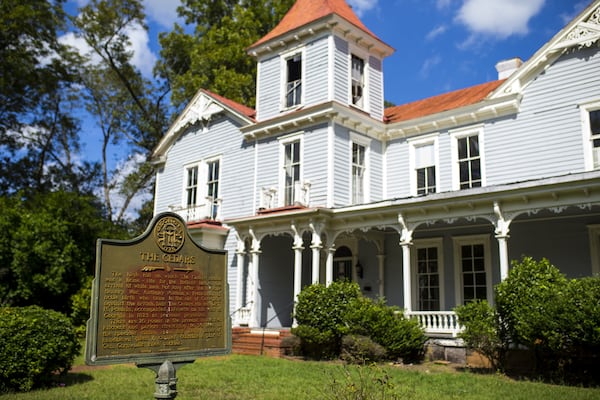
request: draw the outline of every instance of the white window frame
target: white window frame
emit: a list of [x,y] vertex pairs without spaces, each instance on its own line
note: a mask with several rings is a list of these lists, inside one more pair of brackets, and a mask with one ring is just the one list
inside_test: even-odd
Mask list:
[[412,303],[415,307],[419,307],[419,292],[417,251],[423,248],[431,248],[433,247],[437,248],[438,258],[439,297],[439,310],[432,310],[437,311],[445,310],[445,294],[444,275],[443,238],[432,238],[430,239],[417,239],[413,240],[413,245],[411,251],[411,263],[412,275],[414,278],[412,284],[412,292],[413,296]]
[[[358,47],[350,44],[349,48],[348,57],[348,104],[353,107],[360,109],[366,112],[369,112],[370,98],[369,93],[370,87],[369,83],[370,77],[370,66],[369,53]],[[363,60],[363,94],[362,105],[354,104],[352,94],[352,57],[354,56]]]
[[209,182],[208,177],[209,168],[209,164],[214,163],[218,163],[218,173],[216,181],[217,183],[217,196],[211,199],[212,200],[212,204],[210,212],[211,214],[211,219],[217,219],[219,212],[218,208],[221,201],[222,177],[222,160],[220,156],[218,157],[214,157],[204,160],[205,170],[205,178],[204,182],[205,197],[204,197],[207,203],[209,200],[208,192],[209,184],[214,181]]
[[[282,111],[291,110],[300,107],[304,104],[305,100],[306,76],[306,64],[305,49],[304,47],[300,47],[281,54],[280,55],[280,61],[281,81],[280,85],[281,91],[281,98],[280,105]],[[287,61],[295,56],[300,55],[301,59],[301,84],[300,103],[289,106],[287,104],[287,84],[288,74]]]
[[439,177],[440,173],[439,162],[439,133],[433,134],[417,138],[408,139],[409,149],[409,165],[410,171],[409,178],[411,193],[414,197],[418,195],[416,167],[416,148],[423,146],[432,145],[434,146],[434,161],[436,185],[436,193],[440,191],[440,181]]
[[354,132],[350,132],[349,150],[350,166],[349,174],[350,180],[349,184],[350,192],[350,202],[353,203],[354,199],[354,183],[352,155],[353,155],[353,143],[364,147],[365,151],[365,157],[363,183],[363,196],[362,203],[370,203],[370,148],[372,139],[358,134]]
[[[185,209],[207,205],[208,199],[208,163],[218,161],[219,165],[219,175],[218,179],[219,185],[219,196],[214,201],[221,201],[220,190],[222,187],[221,183],[222,181],[222,158],[219,154],[218,156],[207,157],[205,159],[184,165],[182,200],[181,208]],[[197,166],[198,172],[196,190],[196,200],[195,204],[187,204],[187,186],[188,170]],[[212,216],[216,218],[216,214]]]
[[591,271],[593,276],[600,275],[600,224],[588,225],[588,231],[590,247],[591,267]]
[[[580,106],[582,129],[582,134],[584,154],[584,166],[586,171],[591,171],[595,169],[600,169],[600,165],[594,169],[594,160],[593,154],[594,150],[593,141],[595,139],[600,139],[600,134],[592,138],[590,120],[589,116],[590,112],[600,110],[600,100],[598,101],[582,104]],[[600,153],[600,147],[598,151]]]
[[[279,138],[279,187],[277,203],[280,208],[286,206],[285,201],[285,149],[286,145],[298,141],[300,146],[299,157],[300,170],[298,182],[304,182],[303,173],[304,159],[303,155],[304,149],[304,132],[298,132]],[[294,201],[293,202],[289,205],[293,205]]]
[[484,248],[484,265],[486,276],[486,296],[488,303],[493,304],[492,270],[490,235],[485,234],[481,235],[473,235],[453,237],[454,268],[455,276],[455,296],[456,306],[464,304],[463,290],[464,286],[463,282],[463,278],[461,258],[461,247],[465,245],[473,245],[482,244]]
[[477,135],[478,137],[481,181],[481,187],[485,187],[486,185],[485,149],[484,130],[483,125],[479,125],[450,131],[451,143],[452,171],[452,186],[453,190],[460,190],[460,169],[458,155],[458,140],[464,138]]

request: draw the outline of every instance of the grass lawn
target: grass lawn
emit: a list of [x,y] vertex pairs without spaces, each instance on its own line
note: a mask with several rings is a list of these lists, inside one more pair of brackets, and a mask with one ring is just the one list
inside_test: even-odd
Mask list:
[[[360,399],[360,397],[344,397],[350,384],[354,383],[358,389],[371,385],[380,393],[382,386],[378,383],[373,383],[376,379],[387,378],[387,390],[398,394],[399,399],[437,400],[444,399],[498,399],[505,400],[600,399],[600,388],[593,389],[551,385],[536,382],[516,381],[499,374],[475,374],[444,365],[424,364],[417,366],[386,366],[359,369],[353,368],[346,369],[340,363],[310,362],[254,356],[231,355],[227,356],[201,359],[180,369],[177,373],[178,400],[195,399],[271,399],[275,400],[332,399]],[[153,399],[155,373],[148,369],[139,369],[131,365],[118,365],[102,367],[85,367],[79,359],[72,371],[58,381],[57,387],[20,394],[8,394],[0,396],[0,400],[83,399],[101,400],[126,399]]]

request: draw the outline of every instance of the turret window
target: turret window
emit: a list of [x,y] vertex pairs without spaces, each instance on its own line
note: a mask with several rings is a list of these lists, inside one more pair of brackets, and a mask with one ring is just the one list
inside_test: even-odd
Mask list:
[[352,104],[362,108],[364,105],[364,81],[365,83],[364,74],[364,60],[356,55],[352,54],[351,61],[351,92]]
[[302,100],[302,57],[300,53],[298,53],[286,60],[286,67],[287,73],[285,93],[285,107],[293,107],[301,104]]

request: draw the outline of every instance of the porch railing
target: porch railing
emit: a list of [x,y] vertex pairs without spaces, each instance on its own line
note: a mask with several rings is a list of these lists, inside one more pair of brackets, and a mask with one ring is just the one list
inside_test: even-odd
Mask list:
[[408,317],[417,319],[419,323],[427,335],[432,336],[448,336],[455,337],[462,331],[463,327],[458,322],[457,314],[452,311],[412,311],[404,313]]
[[172,211],[179,215],[187,222],[210,219],[208,220],[220,220],[221,218],[220,211],[221,213],[221,199],[214,199],[211,197],[206,197],[205,202],[194,206],[182,207],[175,207],[177,206],[170,207]]
[[239,308],[236,312],[237,314],[235,320],[235,322],[236,320],[238,325],[249,325],[250,318],[251,314],[251,308],[247,307],[241,307],[243,308]]

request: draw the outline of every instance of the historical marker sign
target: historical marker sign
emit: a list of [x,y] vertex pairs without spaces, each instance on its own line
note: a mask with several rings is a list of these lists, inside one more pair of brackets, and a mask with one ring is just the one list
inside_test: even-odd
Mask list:
[[226,257],[225,251],[204,249],[195,243],[188,234],[185,223],[174,213],[165,213],[156,216],[144,234],[130,241],[99,239],[97,245],[96,275],[93,286],[91,318],[88,322],[86,344],[86,363],[93,365],[132,362],[143,364],[161,363],[167,359],[173,362],[193,361],[196,357],[229,353],[231,348],[230,322],[228,312],[228,295]]

